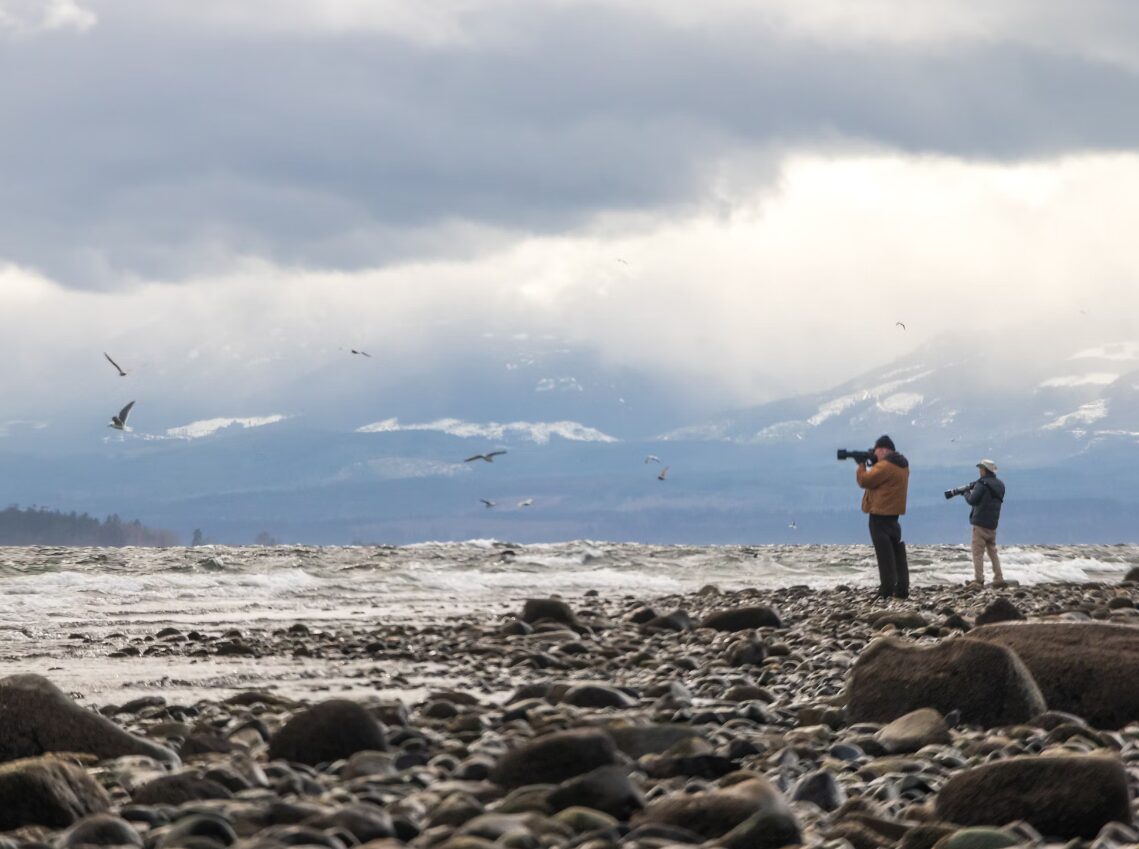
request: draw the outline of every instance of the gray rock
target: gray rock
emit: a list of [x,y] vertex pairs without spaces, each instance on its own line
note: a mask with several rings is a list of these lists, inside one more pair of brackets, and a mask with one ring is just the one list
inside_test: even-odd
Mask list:
[[505,753],[491,771],[490,780],[503,787],[510,789],[528,784],[557,783],[600,767],[616,764],[617,750],[612,737],[602,729],[580,728],[556,732],[539,737]]
[[990,727],[1024,722],[1045,710],[1045,701],[1031,674],[1015,653],[1005,647],[974,639],[969,635],[923,648],[892,638],[877,639],[860,655],[848,678],[847,717],[852,722],[888,722],[920,708],[931,707],[944,714],[959,709],[962,722]]
[[1001,826],[1016,820],[1025,820],[1047,838],[1092,838],[1109,822],[1131,823],[1130,800],[1126,771],[1119,759],[1103,756],[1039,756],[1008,759],[988,764],[956,774],[941,789],[936,798],[936,813],[940,819],[966,826],[981,825]]
[[296,714],[271,738],[268,749],[269,757],[313,766],[349,757],[362,750],[385,751],[387,746],[383,725],[362,706],[349,700],[334,699],[313,706]]
[[566,781],[548,795],[547,801],[554,812],[575,806],[587,807],[609,814],[620,821],[627,821],[634,812],[643,808],[645,801],[641,791],[633,784],[624,768],[617,766],[606,766]]
[[339,829],[350,834],[360,844],[373,840],[389,838],[394,836],[395,832],[391,816],[383,808],[373,805],[358,803],[341,807],[330,813],[318,815],[305,820],[302,824],[311,827],[323,830]]
[[974,623],[978,626],[1000,622],[1024,620],[1025,616],[1008,598],[1002,596],[991,602],[976,618]]
[[636,700],[620,689],[606,685],[585,683],[572,686],[561,696],[560,702],[578,707],[597,708],[629,708],[638,704]]
[[639,758],[645,755],[663,753],[680,743],[704,739],[703,735],[690,726],[674,724],[640,725],[614,725],[605,726],[619,750],[633,758]]
[[50,757],[42,757],[15,761],[0,765],[0,830],[7,830],[29,825],[39,825],[54,828],[68,828],[85,816],[109,810],[111,800],[102,787],[81,768],[69,762]]
[[530,624],[543,620],[564,624],[576,630],[581,630],[581,624],[567,603],[557,599],[548,598],[544,599],[527,599],[524,604],[523,611],[519,617],[520,621]]
[[722,631],[733,632],[767,627],[772,628],[779,628],[783,626],[780,616],[773,608],[764,606],[748,606],[716,611],[708,615],[702,622],[700,626]]
[[905,715],[889,723],[875,735],[878,741],[888,754],[910,753],[915,752],[927,745],[936,744],[946,744],[952,741],[947,723],[939,712],[932,708],[922,708]]
[[79,706],[47,679],[36,674],[18,674],[0,680],[0,761],[32,758],[51,752],[73,752],[91,754],[102,760],[129,755],[144,755],[168,764],[179,764],[179,757],[171,750],[128,733],[107,718]]
[[1098,728],[1119,728],[1139,718],[1139,627],[1095,622],[1030,622],[1024,623],[989,625],[971,630],[969,637],[1007,647],[1016,653],[1032,673],[1050,709],[1075,714]]
[[139,787],[132,795],[132,800],[135,804],[150,805],[166,804],[176,806],[191,801],[210,799],[233,799],[233,793],[222,784],[194,773],[186,772],[172,775],[162,776]]
[[783,823],[787,818],[795,822],[785,800],[772,783],[765,778],[758,775],[725,787],[703,792],[669,795],[652,802],[634,819],[634,823],[651,823],[683,827],[708,839],[722,838],[744,823],[748,824],[744,831],[735,835],[735,845],[742,848],[751,845],[762,845],[748,842],[760,839],[757,832],[766,817]]
[[1126,574],[1122,580],[1125,582],[1139,583],[1139,566],[1133,566]]
[[104,813],[89,815],[76,823],[59,837],[58,844],[62,849],[73,849],[84,846],[143,846],[143,839],[131,824],[122,818]]
[[825,768],[803,775],[791,790],[791,800],[810,802],[827,812],[837,810],[846,800],[846,793],[831,772]]

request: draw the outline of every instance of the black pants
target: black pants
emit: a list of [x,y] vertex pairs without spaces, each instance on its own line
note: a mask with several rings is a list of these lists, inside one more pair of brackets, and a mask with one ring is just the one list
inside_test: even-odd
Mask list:
[[876,515],[869,515],[869,528],[871,539],[875,549],[880,577],[880,596],[906,598],[909,593],[909,576],[906,550],[897,516]]

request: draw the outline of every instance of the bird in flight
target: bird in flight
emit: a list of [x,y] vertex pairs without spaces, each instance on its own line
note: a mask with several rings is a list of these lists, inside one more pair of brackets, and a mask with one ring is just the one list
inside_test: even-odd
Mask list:
[[896,326],[900,326],[903,330],[907,330],[905,324],[899,321],[895,322]]
[[351,353],[355,355],[361,355],[365,357],[371,358],[371,355],[365,351],[361,350],[354,349],[350,349]]
[[663,481],[667,479],[668,472],[670,467],[666,466],[662,470],[657,477],[657,479]]
[[793,519],[789,524],[789,528],[795,530],[793,529],[797,529],[797,525],[795,521]]
[[462,462],[470,462],[481,459],[487,462],[493,462],[493,458],[508,453],[504,450],[498,450],[496,451],[489,452],[482,454],[477,454],[467,458]]
[[104,356],[107,360],[117,371],[119,376],[124,378],[128,374],[104,351]]
[[648,464],[651,462],[660,463],[661,461],[659,457],[653,454],[650,454],[645,457],[644,463]]
[[530,507],[533,503],[533,498],[528,498],[518,502],[517,506],[520,508]]
[[131,401],[116,415],[113,416],[111,422],[108,426],[118,430],[125,430],[128,416],[135,402]]
[[496,502],[486,499],[479,499],[480,502],[484,504],[487,509],[492,508],[496,506]]

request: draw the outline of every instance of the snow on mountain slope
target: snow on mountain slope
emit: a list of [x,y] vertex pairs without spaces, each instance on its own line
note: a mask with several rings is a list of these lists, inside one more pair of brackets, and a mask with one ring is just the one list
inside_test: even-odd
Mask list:
[[464,438],[481,438],[495,440],[514,438],[541,444],[547,444],[553,435],[572,441],[614,443],[617,439],[598,430],[573,421],[539,422],[520,421],[508,423],[473,423],[454,418],[439,419],[430,422],[401,424],[398,418],[390,418],[357,428],[357,433],[379,433],[409,431],[434,431]]

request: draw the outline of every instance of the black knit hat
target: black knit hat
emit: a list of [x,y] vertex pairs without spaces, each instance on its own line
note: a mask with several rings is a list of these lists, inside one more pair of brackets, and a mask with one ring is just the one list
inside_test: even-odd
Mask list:
[[895,446],[889,435],[881,435],[876,441],[874,445],[874,449],[885,448],[891,451],[896,451]]

